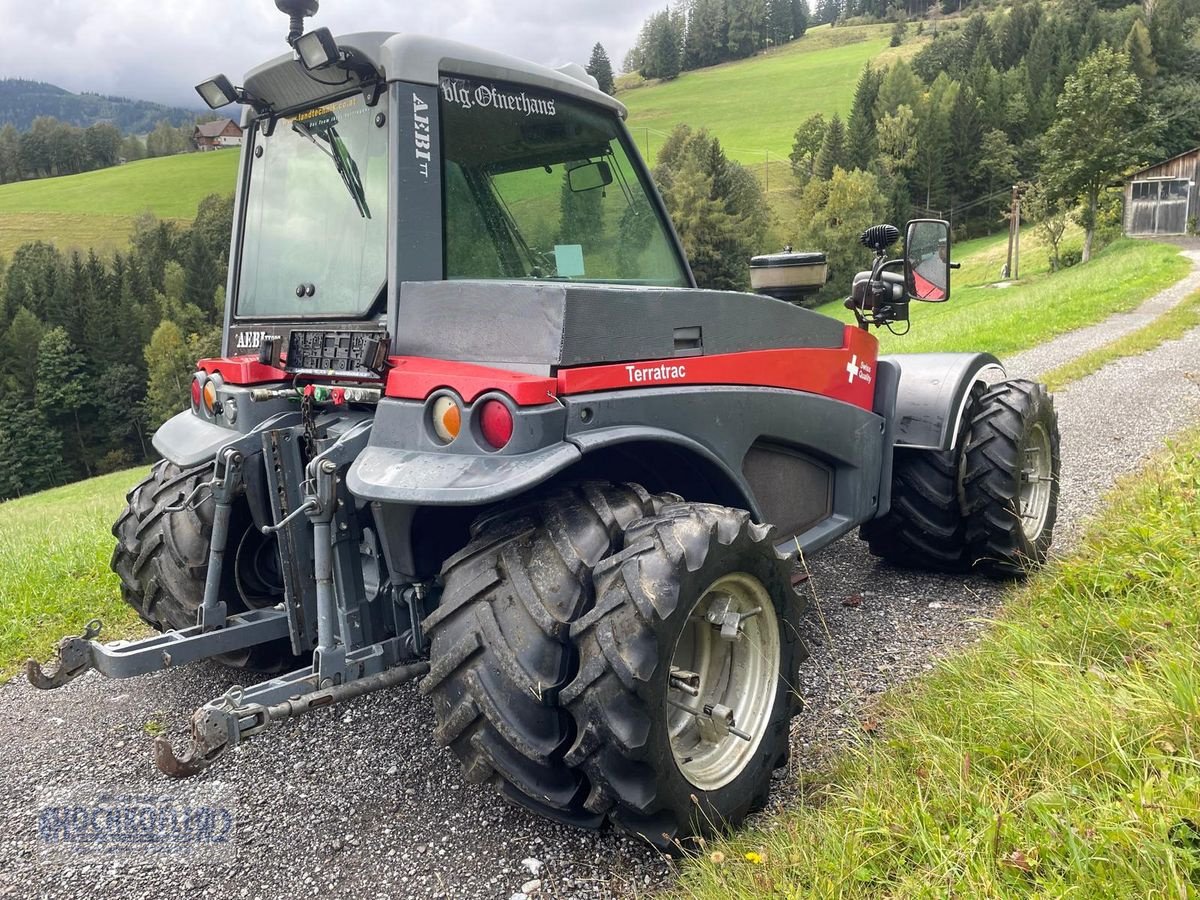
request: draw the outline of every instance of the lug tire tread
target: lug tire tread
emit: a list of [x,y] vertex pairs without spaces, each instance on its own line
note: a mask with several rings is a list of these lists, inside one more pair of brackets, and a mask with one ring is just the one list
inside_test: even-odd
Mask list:
[[704,816],[696,821],[697,805],[685,807],[665,795],[660,778],[681,778],[671,761],[669,774],[656,769],[650,741],[656,713],[644,695],[657,668],[670,662],[661,658],[659,647],[681,600],[679,573],[700,571],[718,544],[734,554],[756,554],[772,560],[778,582],[790,592],[794,622],[781,622],[781,673],[796,668],[805,654],[793,628],[803,611],[803,599],[791,589],[792,559],[775,551],[768,527],[753,523],[748,512],[705,504],[675,504],[666,506],[659,515],[646,518],[627,531],[625,549],[601,563],[594,572],[599,599],[593,609],[571,627],[581,658],[580,670],[561,698],[576,721],[576,737],[566,762],[584,773],[589,790],[584,807],[666,852],[676,852],[684,839],[727,825],[735,825],[765,801],[772,767],[787,756],[788,722],[800,707],[794,701],[777,721],[773,733],[764,735],[759,755],[770,758],[767,781],[753,786],[719,811],[720,823]]
[[[1029,380],[1013,379],[996,384],[981,396],[972,417],[964,457],[963,489],[967,513],[966,534],[970,555],[978,570],[990,576],[1002,578],[1023,577],[1046,560],[1057,514],[1060,467],[1060,439],[1052,397],[1044,385]],[[1040,422],[1049,434],[1052,460],[1052,483],[1046,522],[1037,540],[1031,542],[1024,533],[1020,516],[1020,472],[1024,464],[1024,443],[1032,425]]]
[[574,673],[575,655],[569,634],[570,624],[590,607],[594,598],[592,570],[601,560],[622,546],[626,527],[662,506],[667,499],[652,496],[639,486],[588,482],[561,487],[482,514],[472,526],[472,541],[443,565],[443,600],[423,624],[430,641],[431,672],[420,689],[434,700],[435,737],[454,752],[470,781],[492,783],[508,799],[551,819],[594,828],[600,818],[582,808],[586,790],[581,777],[561,761],[573,735],[570,716],[558,705],[558,694]]

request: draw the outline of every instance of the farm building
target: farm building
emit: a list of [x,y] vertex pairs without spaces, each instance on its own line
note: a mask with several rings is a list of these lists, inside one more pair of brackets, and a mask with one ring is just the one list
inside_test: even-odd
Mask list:
[[240,146],[242,142],[242,130],[238,124],[228,119],[211,122],[203,123],[196,126],[193,139],[197,149],[203,151],[236,146]]
[[1175,235],[1188,233],[1200,211],[1196,187],[1200,179],[1200,146],[1167,160],[1136,172],[1127,179],[1125,184],[1124,229],[1127,235]]

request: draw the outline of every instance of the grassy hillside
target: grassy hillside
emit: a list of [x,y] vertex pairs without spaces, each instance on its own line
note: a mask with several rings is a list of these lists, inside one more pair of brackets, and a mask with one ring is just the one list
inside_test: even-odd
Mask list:
[[143,160],[116,167],[77,175],[0,185],[0,255],[9,256],[18,245],[38,239],[53,242],[63,250],[95,248],[105,252],[125,247],[134,218],[147,210],[165,219],[191,220],[201,199],[211,193],[230,194],[235,188],[238,154],[235,149]]
[[617,96],[629,109],[628,125],[642,153],[652,160],[665,135],[679,123],[710,129],[732,158],[761,168],[768,157],[779,164],[787,160],[796,127],[814,113],[847,115],[857,80],[867,62],[888,60],[913,54],[920,45],[915,37],[899,48],[888,48],[889,25],[836,28],[820,25],[798,40],[752,58],[685,73],[670,82],[654,82],[619,91]]
[[79,633],[90,619],[99,617],[105,622],[104,637],[114,639],[132,634],[139,620],[134,612],[120,600],[118,579],[108,570],[114,542],[109,529],[124,506],[126,492],[144,476],[144,470],[130,470],[101,477],[0,504],[0,682],[11,676],[27,656],[48,657],[57,639],[66,633]]

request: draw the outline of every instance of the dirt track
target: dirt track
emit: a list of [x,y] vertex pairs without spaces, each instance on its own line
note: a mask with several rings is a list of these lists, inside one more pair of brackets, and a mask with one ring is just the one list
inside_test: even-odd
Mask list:
[[[464,782],[451,755],[433,744],[429,703],[411,685],[289,723],[249,742],[191,783],[170,782],[151,765],[146,722],[182,726],[192,709],[226,689],[229,673],[215,665],[114,683],[90,675],[54,693],[37,693],[20,679],[0,690],[0,782],[7,796],[0,812],[0,896],[97,897],[387,897],[508,898],[532,877],[522,859],[541,861],[539,897],[631,896],[670,884],[671,867],[642,846],[612,833],[586,833],[545,823]],[[814,656],[802,675],[807,709],[794,725],[795,765],[813,764],[858,728],[858,713],[874,694],[926,669],[934,658],[972,641],[1002,600],[1003,587],[981,579],[912,575],[880,565],[852,535],[808,561],[818,602],[808,626]],[[1120,360],[1057,395],[1063,439],[1063,483],[1056,547],[1061,552],[1116,478],[1133,470],[1168,437],[1200,419],[1200,333],[1199,329],[1142,357]],[[45,785],[76,786],[75,794],[93,797],[105,791],[166,794],[187,798],[206,786],[227,791],[237,822],[236,852],[218,860],[193,866],[54,857],[36,831],[39,790]],[[780,781],[774,802],[788,799],[787,778]]]

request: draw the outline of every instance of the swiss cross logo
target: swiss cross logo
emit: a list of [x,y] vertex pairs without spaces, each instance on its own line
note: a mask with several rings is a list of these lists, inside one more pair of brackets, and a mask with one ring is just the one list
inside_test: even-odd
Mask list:
[[853,384],[856,378],[860,379],[866,384],[870,384],[872,380],[872,367],[867,361],[859,362],[856,353],[846,365],[846,370],[848,374],[848,384]]

